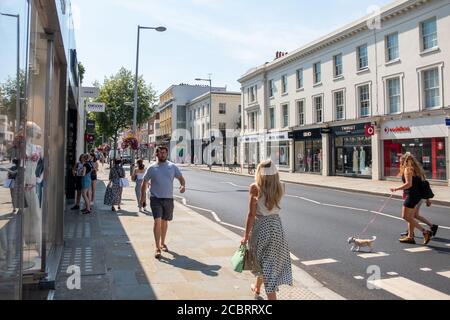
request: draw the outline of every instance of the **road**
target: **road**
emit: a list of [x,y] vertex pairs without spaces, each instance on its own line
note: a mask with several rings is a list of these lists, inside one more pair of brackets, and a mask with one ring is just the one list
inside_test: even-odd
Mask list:
[[[329,288],[348,299],[406,299],[419,298],[450,299],[450,208],[441,206],[423,207],[422,214],[440,227],[438,233],[425,248],[422,244],[422,236],[416,238],[417,246],[398,243],[399,233],[406,229],[406,224],[400,217],[401,201],[383,197],[291,184],[286,184],[286,194],[282,203],[282,221],[287,234],[294,264],[306,271]],[[248,187],[252,179],[247,177],[202,171],[197,169],[184,167],[182,171],[187,181],[187,192],[182,195],[175,191],[177,201],[182,201],[196,211],[242,236],[248,207]],[[348,237],[361,233],[371,220],[364,238],[377,237],[372,256],[365,256],[363,252],[352,252],[347,241]],[[374,213],[380,211],[383,206],[382,214]]]

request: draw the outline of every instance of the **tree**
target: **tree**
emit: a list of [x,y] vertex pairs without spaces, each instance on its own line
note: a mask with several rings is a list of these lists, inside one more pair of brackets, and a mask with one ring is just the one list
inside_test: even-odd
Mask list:
[[[114,144],[114,157],[117,147],[117,143],[120,132],[132,126],[133,116],[133,106],[128,106],[125,104],[134,101],[134,77],[132,72],[122,67],[115,75],[105,79],[103,84],[100,88],[100,93],[97,102],[102,102],[106,104],[106,111],[103,113],[96,113],[95,116],[97,132],[99,136],[103,135],[105,139],[113,138]],[[146,122],[152,114],[156,103],[156,93],[151,86],[146,84],[142,76],[138,77],[138,91],[137,126]]]
[[[17,80],[16,76],[9,76],[4,83],[0,83],[0,114],[7,115],[8,117],[8,121],[16,120],[16,113],[17,105],[16,107],[17,93]],[[25,74],[22,69],[19,74],[20,92],[20,97],[25,97]]]
[[80,84],[84,83],[83,82],[84,77],[85,73],[85,68],[83,64],[81,63],[83,62],[79,62],[78,65],[79,72]]

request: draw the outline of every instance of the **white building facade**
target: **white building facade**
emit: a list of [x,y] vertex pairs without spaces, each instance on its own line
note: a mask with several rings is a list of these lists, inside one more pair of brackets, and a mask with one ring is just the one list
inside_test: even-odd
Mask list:
[[449,128],[446,124],[446,118],[450,118],[450,73],[448,69],[450,62],[450,42],[447,37],[450,26],[450,0],[400,0],[382,8],[374,24],[369,23],[373,17],[365,17],[338,30],[308,45],[248,72],[238,80],[242,86],[242,128],[240,141],[242,162],[244,166],[256,164],[262,159],[271,158],[278,164],[280,169],[292,172],[367,178],[376,180],[392,178],[398,175],[400,155],[407,151],[413,153],[422,163],[429,179],[450,185],[449,162]]
[[[190,137],[191,158],[190,163],[195,164],[214,164],[218,165],[231,164],[239,164],[239,158],[238,137],[240,133],[241,92],[219,91],[214,91],[210,94],[209,92],[195,98],[187,104],[188,129]],[[211,112],[209,107],[211,102]]]

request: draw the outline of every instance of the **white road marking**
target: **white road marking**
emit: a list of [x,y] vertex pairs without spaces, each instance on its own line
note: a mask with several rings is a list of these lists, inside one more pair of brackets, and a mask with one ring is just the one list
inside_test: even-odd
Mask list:
[[291,197],[300,199],[310,202],[314,203],[318,205],[322,204],[321,203],[314,200],[303,197],[292,195],[290,195],[286,194],[287,197]]
[[295,261],[299,261],[300,259],[294,255],[295,254],[290,253],[291,260]]
[[428,272],[433,270],[429,268],[420,268],[421,271]]
[[367,253],[358,255],[358,257],[365,258],[363,259],[374,258],[388,256],[389,256],[389,254],[382,252],[378,252],[376,253]]
[[339,208],[352,210],[368,212],[370,210],[357,208],[344,206],[330,204],[322,203],[322,205],[326,206]]
[[447,271],[443,272],[437,272],[437,274],[445,277],[450,278],[450,271]]
[[405,249],[403,250],[411,253],[415,253],[422,252],[431,251],[431,249],[427,247],[421,246],[423,247],[411,248],[409,249]]
[[316,260],[304,261],[301,263],[307,266],[314,265],[326,264],[335,263],[339,261],[332,259],[319,259],[321,260]]
[[221,222],[221,220],[215,212],[211,210],[204,208],[194,206],[186,204],[188,205],[185,205],[191,208],[205,211],[210,212],[213,216],[213,217],[216,221],[217,222]]
[[357,280],[362,280],[365,278],[361,276],[355,276],[353,277]]
[[220,222],[221,224],[229,226],[240,230],[245,231],[245,228],[244,228],[237,226],[224,222]]
[[392,276],[396,276],[399,274],[395,272],[387,272],[387,274]]
[[408,279],[403,277],[396,277],[394,278],[375,280],[367,281],[371,284],[379,288],[389,292],[403,299],[410,300],[450,300],[450,295],[441,292]]

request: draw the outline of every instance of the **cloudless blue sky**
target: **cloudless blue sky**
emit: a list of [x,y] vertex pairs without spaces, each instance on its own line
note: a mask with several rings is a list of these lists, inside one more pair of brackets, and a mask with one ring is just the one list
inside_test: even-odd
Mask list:
[[134,71],[135,65],[137,25],[167,27],[167,31],[162,33],[151,30],[141,30],[140,68],[139,72],[160,94],[172,84],[185,83],[195,83],[194,77],[207,77],[211,72],[214,86],[227,86],[231,90],[239,90],[240,86],[237,79],[251,68],[273,60],[276,51],[292,51],[350,22],[366,15],[369,7],[375,5],[382,6],[392,1],[386,0],[284,0],[280,1],[252,0],[72,0],[75,22],[78,56],[86,67],[85,86],[90,86],[95,79],[103,82],[104,77],[112,75],[122,66]]

